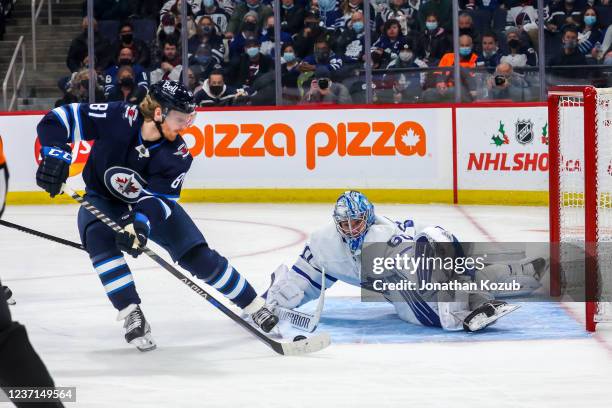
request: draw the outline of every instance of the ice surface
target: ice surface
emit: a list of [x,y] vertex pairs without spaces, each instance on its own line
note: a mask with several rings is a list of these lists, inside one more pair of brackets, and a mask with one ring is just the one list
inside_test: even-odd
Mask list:
[[[303,357],[279,357],[147,258],[128,259],[159,349],[149,353],[140,353],[124,342],[122,328],[84,252],[0,227],[0,276],[13,290],[18,304],[11,309],[15,319],[27,325],[30,338],[60,386],[76,386],[78,407],[303,407],[307,408],[330,407],[495,407],[612,407],[612,332],[604,330],[593,337],[582,330],[582,306],[526,305],[481,336],[410,326],[398,320],[388,304],[359,304],[359,290],[340,283],[329,290],[321,328],[329,330],[335,343],[323,352]],[[282,262],[293,263],[309,231],[330,220],[331,205],[209,204],[187,204],[187,208],[211,244],[223,254],[262,292],[267,286],[270,273]],[[377,205],[378,213],[394,218],[413,218],[448,228],[464,240],[547,241],[547,208],[425,205]],[[15,206],[7,208],[5,219],[78,242],[75,206]]]

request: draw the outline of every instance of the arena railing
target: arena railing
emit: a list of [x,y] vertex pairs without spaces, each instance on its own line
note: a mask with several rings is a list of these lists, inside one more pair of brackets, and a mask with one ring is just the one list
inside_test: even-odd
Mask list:
[[[39,4],[36,6],[37,0],[31,0],[31,23],[32,27],[31,31],[32,35],[32,54],[33,62],[32,60],[33,69],[37,71],[37,57],[36,34],[36,27],[37,21],[43,6],[45,2],[45,0],[41,0]],[[46,0],[48,6],[48,25],[51,26],[52,24],[52,0]]]
[[[2,85],[3,99],[3,108],[8,111],[12,111],[22,85],[25,85],[26,71],[26,53],[24,36],[20,36],[14,51]],[[16,64],[18,55],[21,51],[21,69],[17,75]],[[12,94],[9,103],[8,94],[8,84],[12,77]]]

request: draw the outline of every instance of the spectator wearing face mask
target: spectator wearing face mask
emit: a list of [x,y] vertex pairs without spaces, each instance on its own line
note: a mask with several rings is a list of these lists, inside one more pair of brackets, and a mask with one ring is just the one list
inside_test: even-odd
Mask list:
[[533,48],[524,46],[520,38],[520,31],[516,28],[512,27],[507,29],[506,34],[506,50],[501,57],[500,62],[507,63],[513,66],[513,68],[528,66],[537,66],[537,54]]
[[242,24],[240,28],[240,33],[232,37],[229,47],[229,51],[230,61],[240,57],[243,52],[244,46],[247,38],[258,37],[258,27],[257,29],[258,14],[254,11],[249,11],[244,15]]
[[391,62],[387,67],[388,72],[383,77],[383,86],[381,91],[377,92],[379,101],[383,103],[409,103],[416,102],[421,98],[422,88],[424,84],[426,73],[418,71],[417,69],[427,67],[425,62],[417,58],[409,41],[399,52],[399,57]]
[[315,72],[315,77],[311,82],[309,91],[304,95],[303,102],[309,104],[350,104],[352,101],[348,89],[340,83],[334,82],[331,77],[331,72],[326,66],[319,66]]
[[439,26],[437,14],[431,13],[426,17],[424,30],[420,34],[417,39],[416,53],[418,57],[426,62],[431,66],[436,66],[444,54],[452,51],[452,45],[451,34],[442,27]]
[[311,0],[310,5],[310,10],[315,13],[318,13],[322,27],[331,32],[342,28],[344,23],[343,14],[340,9],[339,0]]
[[146,43],[135,38],[134,37],[134,32],[132,24],[128,22],[121,25],[118,40],[113,45],[113,55],[118,55],[121,49],[128,48],[132,51],[134,58],[134,63],[146,68],[148,68],[151,62],[151,52]]
[[[563,66],[586,65],[586,59],[584,55],[578,51],[578,31],[576,27],[572,26],[569,26],[564,29],[562,39],[562,49],[561,53],[553,57],[549,60],[548,65],[553,66]],[[586,79],[588,72],[587,70],[577,69],[558,69],[550,68],[549,72],[558,78],[566,79],[571,78],[581,78]]]
[[459,32],[460,35],[468,35],[472,38],[474,46],[474,52],[480,52],[481,46],[481,39],[480,34],[474,26],[473,20],[470,14],[465,13],[461,13],[458,18],[458,22]]
[[225,83],[223,72],[218,70],[212,72],[204,82],[201,89],[195,94],[194,99],[196,104],[201,107],[222,106],[230,106],[243,103],[248,100],[248,96],[244,90],[238,90],[232,86]]
[[235,86],[251,86],[258,78],[274,69],[274,61],[269,57],[260,53],[260,43],[257,38],[253,37],[247,39],[244,46],[244,51],[236,61],[231,65],[229,83]]
[[531,101],[533,96],[529,85],[525,80],[523,76],[514,72],[513,67],[507,63],[501,63],[497,66],[493,75],[488,78],[486,83],[487,85],[488,99],[497,100],[509,100],[517,102]]
[[495,34],[491,32],[492,33],[485,33],[482,37],[482,50],[478,53],[477,66],[483,66],[490,69],[489,72],[492,72],[499,64],[501,59],[501,55],[499,51],[498,43],[497,38]]
[[140,87],[136,84],[134,71],[130,65],[125,65],[120,67],[117,76],[117,86],[112,88],[107,97],[107,101],[122,101],[137,105],[143,100],[147,93],[146,88]]
[[[462,85],[468,92],[463,92],[462,95],[466,100],[470,100],[475,96],[476,90],[475,72],[472,70],[477,67],[476,62],[478,58],[477,54],[473,52],[473,43],[472,38],[468,35],[461,35],[459,39],[459,64],[461,68],[468,69],[467,73],[463,69],[461,75]],[[453,73],[452,69],[444,71],[434,72],[435,87],[439,89],[441,96],[443,93],[441,88],[450,89],[455,86]],[[443,56],[439,63],[438,67],[454,67],[455,53],[451,52]]]
[[253,31],[258,32],[261,28],[269,16],[273,14],[272,7],[262,4],[260,0],[245,0],[245,3],[238,3],[230,20],[227,30],[226,37],[231,38],[239,34],[242,30],[241,26],[245,15],[249,12],[255,12],[257,16],[256,26]]
[[152,70],[160,64],[163,54],[163,47],[166,42],[171,42],[176,44],[180,44],[180,26],[177,22],[174,15],[168,13],[161,16],[161,21],[156,34],[156,37],[151,46],[151,62],[150,66]]
[[[265,55],[274,56],[275,39],[274,28],[274,16],[270,16],[265,23],[259,38],[261,45],[260,52]],[[293,42],[292,41],[291,35],[281,29],[280,37],[281,41],[281,47],[285,44]]]
[[[364,0],[338,0],[340,5],[340,9],[342,14],[342,26],[340,27],[340,31],[344,30],[350,21],[353,14],[359,12],[362,14],[364,13]],[[375,22],[376,10],[372,4],[374,2],[370,2],[371,30],[375,31],[376,24]]]
[[293,41],[296,54],[299,58],[304,58],[311,53],[314,47],[314,44],[317,39],[323,37],[327,37],[328,33],[324,31],[320,24],[319,16],[311,11],[305,12],[304,23],[304,28],[299,33],[294,36]]
[[299,60],[296,55],[292,44],[284,44],[282,48],[281,73],[283,92],[283,100],[289,104],[295,104],[299,102],[300,96],[298,86],[298,78],[300,74],[299,67]]
[[402,30],[402,34],[406,36],[413,32],[417,33],[419,31],[418,22],[418,11],[421,1],[419,0],[414,1],[406,0],[389,0],[389,3],[385,3],[381,4],[380,12],[376,16],[376,32],[382,32],[385,22],[391,19],[397,20],[400,24]]
[[281,21],[281,25],[282,29],[292,35],[296,34],[301,31],[304,25],[305,10],[300,4],[296,4],[295,0],[281,0],[281,11],[280,15]]
[[135,81],[136,87],[141,87],[145,92],[148,90],[149,80],[146,70],[141,65],[134,63],[134,56],[132,50],[126,47],[121,49],[117,57],[117,64],[108,68],[104,74],[105,83],[104,88],[105,95],[109,95],[119,84],[118,75],[120,68],[124,66],[130,66],[132,69],[132,76]]
[[210,52],[210,54],[215,61],[215,63],[220,65],[224,62],[225,48],[222,37],[217,34],[217,28],[210,16],[204,16],[198,20],[196,34],[188,40],[188,53],[192,55],[200,48],[203,46],[207,48]]
[[[75,103],[85,103],[89,102],[89,69],[84,69],[72,74],[63,85],[62,89],[64,92],[63,97],[55,102],[55,107],[61,106],[66,104]],[[97,81],[95,89],[95,98],[96,102],[105,102],[105,97],[103,89],[99,81]]]
[[321,38],[315,42],[313,54],[304,58],[299,68],[301,72],[314,72],[317,68],[324,67],[330,72],[335,80],[340,75],[343,64],[342,59],[331,51],[329,44],[326,40]]
[[199,24],[200,19],[204,16],[209,17],[218,29],[218,34],[223,35],[227,30],[228,25],[231,17],[226,10],[219,6],[217,0],[202,0],[202,6],[196,18],[196,23]]
[[430,0],[420,6],[419,11],[419,24],[422,30],[426,25],[426,17],[434,13],[437,17],[438,25],[448,31],[452,32],[452,5],[451,0]]
[[358,68],[363,66],[365,51],[365,27],[363,13],[359,11],[353,13],[346,29],[336,36],[333,45],[333,49],[336,54],[342,58],[345,67],[354,67]]
[[205,78],[209,75],[211,71],[222,69],[223,66],[218,61],[215,57],[211,48],[206,44],[201,44],[199,47],[189,59],[189,66],[193,68],[198,70],[200,77]]
[[584,12],[583,21],[584,23],[582,29],[578,34],[578,51],[588,57],[598,58],[598,53],[599,51],[595,46],[601,47],[601,43],[603,42],[603,35],[597,20],[597,11],[591,7],[587,7]]

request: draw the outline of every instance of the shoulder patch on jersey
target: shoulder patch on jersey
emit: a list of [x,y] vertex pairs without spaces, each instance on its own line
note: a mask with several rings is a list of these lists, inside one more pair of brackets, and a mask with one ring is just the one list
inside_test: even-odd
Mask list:
[[135,203],[143,195],[143,191],[147,184],[145,180],[135,171],[124,167],[114,166],[105,171],[104,176],[104,181],[107,188],[114,196],[128,203]]
[[185,158],[189,156],[190,154],[189,150],[187,148],[186,143],[183,143],[178,146],[177,151],[172,154],[175,155],[180,156],[183,158]]
[[124,118],[128,120],[130,126],[134,126],[133,125],[136,121],[139,112],[137,106],[133,105],[127,105],[124,114]]

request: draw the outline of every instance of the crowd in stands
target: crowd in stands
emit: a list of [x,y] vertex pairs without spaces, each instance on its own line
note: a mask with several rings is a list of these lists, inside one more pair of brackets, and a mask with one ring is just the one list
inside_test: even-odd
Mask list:
[[[370,22],[365,21],[363,0],[280,0],[282,87],[284,104],[333,103],[364,103],[366,90],[364,66],[367,51],[372,59],[374,103],[442,102],[455,100],[452,4],[450,0],[371,0],[370,5]],[[185,74],[200,106],[271,105],[275,104],[274,17],[273,0],[187,0],[187,68],[182,66],[180,0],[157,1],[131,0],[96,0],[94,4],[95,55],[93,63],[98,74],[96,100],[140,102],[149,85],[163,79],[183,80]],[[540,80],[548,84],[591,83],[608,87],[608,75],[612,65],[612,13],[611,0],[544,0],[543,21],[538,20],[537,0],[460,0],[458,17],[460,81],[463,100],[505,100],[526,101],[539,99]],[[87,21],[84,17],[81,32],[71,43],[66,63],[71,73],[57,83],[65,95],[56,104],[86,100],[91,59],[87,54]],[[538,24],[544,24],[547,77],[543,78],[538,71]],[[365,30],[371,31],[371,50],[365,50]]]

